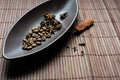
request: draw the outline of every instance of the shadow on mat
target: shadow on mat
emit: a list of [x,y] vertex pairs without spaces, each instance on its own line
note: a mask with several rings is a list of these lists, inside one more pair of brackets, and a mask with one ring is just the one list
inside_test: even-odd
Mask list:
[[72,29],[75,25],[75,23],[72,25],[74,26],[69,29],[71,30],[68,30],[66,34],[63,36],[53,44],[47,48],[41,51],[29,56],[22,58],[11,60],[9,62],[8,69],[6,73],[8,78],[13,78],[13,79],[20,76],[31,73],[32,72],[36,70],[37,69],[39,69],[45,66],[45,64],[49,63],[51,60],[52,59],[56,57],[58,56],[56,56],[59,52],[65,45],[62,44],[66,44],[68,41],[70,37]]

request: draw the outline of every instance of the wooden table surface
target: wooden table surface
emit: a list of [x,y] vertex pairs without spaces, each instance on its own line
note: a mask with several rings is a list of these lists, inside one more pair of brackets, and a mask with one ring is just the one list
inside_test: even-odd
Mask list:
[[[62,45],[59,50],[54,52],[56,54],[48,53],[47,53],[41,57],[37,54],[31,57],[19,60],[7,60],[3,58],[2,53],[2,48],[3,42],[8,31],[17,20],[27,11],[33,7],[38,5],[39,4],[45,0],[0,0],[0,80],[120,80],[120,1],[118,0],[78,0],[79,8],[79,12],[76,22],[75,20],[75,25],[72,26],[74,27],[78,24],[87,19],[88,18],[93,18],[95,22],[93,26],[79,35],[78,36],[71,34],[70,35],[67,42],[64,43],[64,48]],[[85,46],[81,46],[80,43],[85,43]]]

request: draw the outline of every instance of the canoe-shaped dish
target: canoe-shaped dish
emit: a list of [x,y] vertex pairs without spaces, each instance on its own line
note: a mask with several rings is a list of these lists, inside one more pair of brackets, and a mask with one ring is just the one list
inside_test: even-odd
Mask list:
[[[3,47],[3,57],[7,59],[13,59],[27,56],[42,50],[47,47],[49,46],[65,34],[66,32],[71,26],[75,20],[77,16],[78,12],[78,4],[77,0],[50,0],[45,2],[44,2],[28,11],[28,12],[19,19],[13,26],[8,33],[5,39],[5,41]],[[52,36],[51,38],[46,40],[47,41],[44,41],[42,45],[36,47],[30,50],[23,50],[22,47],[22,42],[26,35],[28,31],[32,28],[36,26],[39,26],[41,21],[42,21],[43,17],[44,12],[45,13],[48,12],[52,13],[56,15],[56,19],[60,21],[62,24],[63,25],[62,28],[53,35]],[[63,20],[60,20],[59,15],[64,12],[68,12],[68,16]]]

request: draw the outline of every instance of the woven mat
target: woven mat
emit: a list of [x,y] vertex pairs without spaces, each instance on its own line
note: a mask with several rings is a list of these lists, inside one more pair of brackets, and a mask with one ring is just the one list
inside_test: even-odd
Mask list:
[[[85,31],[78,36],[72,35],[70,35],[68,42],[65,43],[65,47],[61,48],[60,51],[56,52],[57,55],[53,56],[52,56],[50,60],[44,59],[45,60],[39,59],[37,56],[37,59],[32,58],[19,61],[11,61],[7,60],[2,57],[2,45],[7,32],[10,28],[15,22],[17,20],[27,11],[33,7],[45,0],[1,0],[0,3],[0,80],[120,80],[120,1],[118,0],[78,0],[79,8],[79,13],[77,18],[76,25],[88,18],[93,18],[95,22],[93,26],[88,30]],[[80,43],[85,43],[85,46],[81,46]]]

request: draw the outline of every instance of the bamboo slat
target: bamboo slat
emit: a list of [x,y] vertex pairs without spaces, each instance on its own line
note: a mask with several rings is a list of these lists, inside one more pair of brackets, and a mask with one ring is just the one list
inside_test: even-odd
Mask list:
[[[88,18],[92,18],[95,22],[93,26],[89,29],[77,36],[71,33],[67,40],[64,44],[60,49],[59,51],[55,52],[55,54],[51,53],[48,53],[51,55],[43,56],[35,56],[28,58],[24,60],[12,60],[12,61],[4,59],[2,55],[3,51],[2,50],[3,42],[5,39],[6,34],[10,29],[15,22],[30,9],[35,6],[39,5],[42,2],[47,0],[1,0],[0,3],[0,80],[120,80],[120,30],[119,25],[120,27],[120,1],[118,0],[78,0],[79,7],[79,11],[77,19],[72,27],[75,27],[76,25],[81,23]],[[82,43],[86,44],[82,47],[81,45]]]

